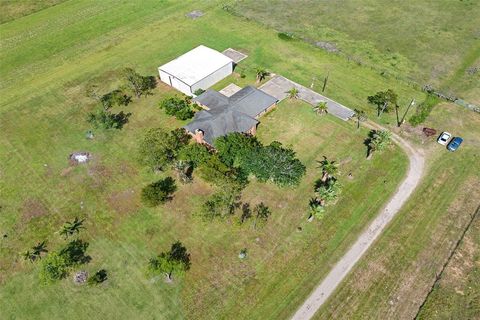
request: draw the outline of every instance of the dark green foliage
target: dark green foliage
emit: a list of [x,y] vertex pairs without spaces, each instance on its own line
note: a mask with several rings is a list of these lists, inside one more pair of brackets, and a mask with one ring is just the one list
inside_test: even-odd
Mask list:
[[258,151],[262,146],[256,137],[239,133],[231,133],[225,136],[217,138],[214,143],[215,147],[222,162],[231,167],[241,167],[250,156],[251,155],[258,152]]
[[170,199],[171,199],[171,195],[175,192],[177,188],[174,179],[170,177],[166,177],[166,178],[150,184],[146,186],[142,189],[141,196],[142,202],[148,206],[154,207],[165,202]]
[[293,150],[283,147],[280,142],[274,141],[269,145],[260,149],[257,154],[251,154],[247,162],[246,160],[244,166],[246,171],[255,175],[259,181],[271,181],[276,184],[282,186],[286,186],[297,185],[305,173],[306,169],[304,165],[295,157],[295,153]]
[[166,114],[173,116],[180,120],[186,120],[192,118],[194,115],[194,111],[192,107],[189,99],[182,99],[178,97],[171,97],[163,100],[160,104],[160,108],[165,110]]
[[426,120],[434,106],[438,104],[441,100],[439,98],[433,95],[429,94],[423,102],[417,107],[416,112],[411,118],[410,116],[409,122],[412,126],[416,126],[422,123]]
[[205,92],[205,90],[200,88],[198,89],[194,92],[195,95],[198,96]]
[[171,250],[167,252],[163,252],[159,255],[149,260],[148,265],[148,269],[151,274],[164,274],[171,280],[173,274],[182,275],[189,270],[191,265],[190,256],[186,248],[178,241],[171,245]]
[[243,224],[248,220],[252,218],[252,211],[249,203],[243,203],[241,207],[241,214],[238,220],[238,224]]
[[72,236],[79,233],[81,229],[84,229],[83,225],[84,219],[81,220],[77,217],[76,216],[74,220],[70,222],[66,222],[60,231],[60,235],[61,235],[66,239],[70,236]]
[[179,159],[190,162],[193,166],[195,168],[202,164],[206,163],[210,159],[211,155],[210,151],[209,151],[205,145],[197,143],[193,143],[183,147],[178,156]]
[[80,239],[76,239],[68,243],[65,247],[60,250],[59,255],[64,258],[65,261],[68,266],[75,266],[81,264],[88,263],[91,259],[91,257],[85,254],[88,247],[89,243],[84,241]]
[[294,38],[292,34],[291,33],[283,32],[279,32],[277,35],[279,39],[287,41],[293,40]]
[[88,263],[91,259],[91,257],[85,254],[89,244],[82,240],[73,240],[58,252],[51,252],[42,262],[39,276],[41,281],[44,283],[50,283],[65,278],[73,267],[81,264]]
[[188,183],[192,182],[193,178],[192,176],[193,172],[193,166],[190,162],[182,160],[177,160],[176,162],[175,160],[173,167],[176,172],[177,172],[180,182],[185,184]]
[[95,274],[88,279],[88,284],[91,285],[97,285],[101,283],[102,283],[108,279],[107,271],[104,269],[98,270]]
[[102,108],[94,112],[89,113],[86,120],[96,128],[105,129],[122,129],[125,124],[128,123],[128,120],[132,113],[125,113],[122,111],[116,114],[115,114]]
[[127,82],[127,85],[137,98],[139,98],[143,95],[146,96],[152,93],[150,91],[156,87],[156,82],[155,77],[151,76],[143,76],[137,73],[134,69],[130,68],[126,68],[124,71],[124,76]]
[[131,101],[131,97],[125,94],[122,90],[118,89],[116,89],[100,97],[100,102],[101,102],[104,109],[105,110],[107,110],[114,106],[127,106]]
[[391,132],[386,130],[371,130],[369,133],[368,137],[364,142],[368,149],[367,152],[367,158],[370,159],[374,153],[374,152],[383,150],[391,144]]
[[179,128],[169,132],[164,131],[162,128],[155,128],[147,131],[143,139],[140,143],[138,157],[139,162],[143,165],[147,166],[154,170],[161,170],[166,166],[172,163],[177,157],[181,149],[188,144],[190,137],[184,129]]
[[69,266],[64,257],[55,252],[48,255],[42,262],[39,276],[41,281],[44,283],[51,283],[58,280],[65,278],[68,274],[69,270]]
[[260,181],[271,181],[281,186],[294,185],[298,184],[305,171],[305,166],[296,158],[293,150],[284,147],[278,142],[272,142],[269,146],[264,146],[254,137],[238,133],[233,133],[215,140],[215,143],[220,159],[226,166],[237,167],[241,175],[252,174],[256,176]]
[[393,90],[389,89],[385,91],[380,91],[378,92],[374,95],[367,98],[368,102],[376,106],[378,116],[380,116],[382,112],[387,112],[391,109],[389,109],[389,105],[395,106],[397,103],[398,96]]
[[200,165],[199,169],[199,173],[202,178],[206,181],[216,185],[220,187],[226,184],[238,185],[239,188],[243,188],[247,182],[247,178],[239,169],[227,166],[226,164],[221,161],[218,155],[212,155],[204,164]]

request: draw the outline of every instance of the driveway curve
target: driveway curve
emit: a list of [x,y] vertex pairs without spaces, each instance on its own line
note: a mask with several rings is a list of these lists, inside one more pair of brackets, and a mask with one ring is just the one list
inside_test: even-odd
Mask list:
[[[301,307],[296,312],[291,319],[294,320],[306,320],[312,318],[316,312],[332,294],[353,267],[360,259],[398,212],[414,191],[421,179],[424,171],[424,156],[406,141],[397,135],[392,133],[392,140],[400,146],[407,153],[409,160],[409,168],[406,176],[399,186],[396,192],[377,216],[340,260],[336,263],[328,274],[305,301]],[[379,125],[371,122],[364,124],[371,129],[386,129]]]

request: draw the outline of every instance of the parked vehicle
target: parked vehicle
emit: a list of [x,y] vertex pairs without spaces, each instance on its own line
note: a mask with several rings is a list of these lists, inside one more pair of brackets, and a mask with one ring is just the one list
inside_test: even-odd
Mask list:
[[442,132],[442,134],[438,137],[437,142],[442,145],[447,145],[447,144],[450,139],[452,135],[450,133],[446,132]]
[[447,146],[447,149],[452,152],[457,150],[463,141],[463,139],[459,137],[454,137]]

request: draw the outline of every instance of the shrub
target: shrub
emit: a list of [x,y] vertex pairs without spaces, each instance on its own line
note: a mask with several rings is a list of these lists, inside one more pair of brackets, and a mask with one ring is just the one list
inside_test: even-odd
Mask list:
[[143,76],[137,73],[134,69],[130,68],[126,68],[124,71],[124,75],[127,82],[127,85],[137,98],[139,98],[143,95],[147,96],[151,94],[151,90],[156,87],[156,82],[155,77],[151,76]]
[[119,114],[115,114],[103,109],[100,109],[95,112],[89,113],[86,120],[96,128],[105,129],[122,129],[125,124],[128,123],[128,120],[132,113],[124,113],[122,110]]
[[412,126],[416,126],[422,123],[426,120],[434,106],[438,104],[441,100],[439,98],[431,94],[429,94],[423,102],[417,107],[416,112],[411,118],[410,116],[409,122]]
[[114,106],[119,106],[123,105],[124,106],[128,105],[131,101],[131,97],[125,94],[122,90],[118,89],[116,89],[100,97],[100,102],[102,103],[104,110],[107,110]]
[[234,214],[236,208],[238,208],[240,204],[239,201],[241,194],[239,190],[233,188],[229,190],[222,190],[212,195],[208,199],[203,205],[200,210],[200,215],[206,220],[213,220],[218,218],[222,219]]
[[204,93],[205,91],[206,90],[200,88],[198,89],[194,92],[195,95],[198,96]]
[[97,271],[94,275],[89,278],[88,279],[88,284],[91,285],[97,285],[101,283],[102,283],[108,279],[107,272],[105,269],[100,269],[102,270]]
[[40,276],[40,280],[44,283],[51,283],[57,280],[65,278],[68,274],[69,270],[69,266],[64,256],[61,255],[55,252],[52,252],[42,261],[41,268],[39,276]]
[[180,120],[186,120],[191,118],[194,116],[194,112],[191,106],[190,101],[176,97],[171,97],[163,100],[160,104],[160,108],[165,110],[166,114],[173,116]]
[[291,33],[285,32],[279,32],[277,35],[279,39],[287,41],[292,40],[294,39],[293,35]]
[[167,177],[156,182],[150,184],[143,188],[141,194],[141,198],[143,203],[148,206],[153,207],[163,203],[170,199],[172,194],[176,191],[177,188],[175,184],[175,180],[171,177]]

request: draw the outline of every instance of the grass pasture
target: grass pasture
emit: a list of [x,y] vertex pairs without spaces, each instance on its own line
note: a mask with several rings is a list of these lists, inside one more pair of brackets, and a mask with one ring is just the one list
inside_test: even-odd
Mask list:
[[[413,196],[376,243],[317,314],[315,319],[342,319],[363,318],[374,319],[397,318],[414,318],[439,272],[479,204],[480,195],[479,134],[480,117],[469,111],[460,109],[452,104],[444,103],[435,108],[425,126],[447,131],[464,138],[464,143],[456,153],[449,153],[433,139],[429,139],[423,146],[428,154],[428,171],[417,193]],[[423,314],[427,320],[443,314],[447,319],[449,314],[454,315],[459,303],[463,303],[465,318],[477,318],[480,314],[479,304],[474,302],[478,296],[478,285],[471,285],[467,291],[466,285],[475,278],[465,277],[457,278],[459,270],[472,270],[473,266],[478,265],[478,255],[473,254],[464,256],[463,261],[451,260],[458,265],[449,267],[444,272],[444,279],[457,279],[458,291],[464,283],[465,294],[462,298],[452,293],[453,287],[441,279],[440,289],[436,289],[427,303]],[[470,250],[476,251],[479,245],[475,237],[470,236]],[[472,273],[471,277],[479,277]],[[472,226],[473,233],[476,226]],[[445,290],[441,289],[445,285]]]
[[[358,104],[363,108],[366,97],[373,90],[393,86],[394,80],[386,80],[370,70],[316,50],[303,42],[286,43],[276,37],[276,33],[231,16],[213,2],[130,2],[81,0],[66,2],[1,25],[0,78],[0,124],[1,202],[0,229],[2,236],[0,251],[0,309],[6,318],[26,319],[34,315],[39,319],[70,318],[74,319],[165,318],[283,318],[302,300],[388,198],[405,172],[406,156],[395,147],[367,162],[363,142],[367,130],[355,131],[354,125],[333,118],[316,116],[308,105],[298,101],[286,101],[263,119],[258,135],[263,142],[278,140],[293,147],[307,167],[307,175],[297,189],[280,189],[272,185],[252,182],[245,191],[242,200],[254,204],[263,200],[274,212],[265,230],[240,229],[229,222],[204,223],[192,214],[212,190],[198,178],[190,185],[180,187],[173,201],[157,209],[147,209],[140,204],[138,196],[142,186],[160,177],[138,166],[134,158],[137,142],[145,130],[159,126],[169,129],[184,125],[158,110],[158,101],[175,93],[167,86],[160,86],[153,95],[136,101],[122,110],[133,113],[128,124],[119,132],[95,131],[95,140],[85,140],[85,132],[90,128],[84,117],[95,105],[85,95],[86,86],[95,82],[106,92],[119,84],[120,70],[133,65],[140,73],[155,74],[157,66],[201,43],[222,50],[230,46],[245,51],[250,55],[239,67],[244,69],[247,78],[231,77],[225,81],[254,83],[254,67],[262,66],[307,85],[313,73],[324,64],[334,64],[338,77],[329,85],[328,94],[347,105]],[[89,242],[92,262],[82,268],[91,273],[101,268],[109,270],[109,280],[105,285],[95,288],[74,286],[70,278],[50,286],[38,284],[38,265],[22,262],[19,254],[42,239],[48,240],[48,250],[55,250],[64,242],[56,233],[62,224],[76,216],[86,217],[86,229],[80,236]],[[323,154],[341,161],[342,181],[345,186],[343,197],[322,222],[306,223],[306,210],[313,188],[312,183],[320,175],[315,163]],[[183,280],[170,287],[161,280],[147,279],[144,273],[148,258],[166,249],[176,240],[182,241],[192,254],[192,268]],[[69,166],[67,156],[74,151],[89,151],[94,159],[86,166]],[[402,84],[399,89],[405,102],[413,95],[423,95]],[[196,9],[202,9],[206,14],[198,20],[186,19],[183,14]],[[246,247],[249,255],[245,261],[239,261],[237,252]],[[345,178],[350,171],[354,180]]]
[[[479,96],[469,92],[478,86],[480,72],[470,75],[465,70],[470,67],[479,67],[480,47],[480,31],[477,27],[480,23],[480,2],[472,0],[458,1],[440,0],[426,1],[352,0],[290,1],[286,0],[268,1],[247,0],[234,2],[231,7],[235,13],[284,32],[289,32],[320,47],[328,44],[327,49],[374,68],[385,75],[414,81],[422,85],[431,84],[440,89],[471,100]],[[328,67],[324,67],[322,74],[328,72]]]

